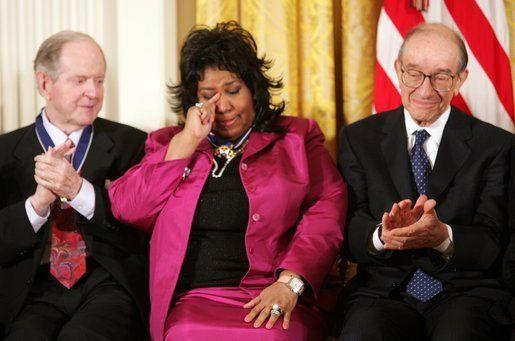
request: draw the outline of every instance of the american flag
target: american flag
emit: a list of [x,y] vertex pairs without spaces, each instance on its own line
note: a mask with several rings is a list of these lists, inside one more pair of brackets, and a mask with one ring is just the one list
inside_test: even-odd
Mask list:
[[464,111],[482,120],[493,124],[514,133],[514,102],[509,53],[509,32],[503,0],[384,0],[378,25],[374,97],[374,111],[379,112],[392,109],[400,105],[399,84],[394,67],[398,51],[408,31],[418,24],[425,22],[439,22],[445,24],[461,34],[465,41],[469,56],[468,70],[469,75],[460,92],[453,100],[452,104]]

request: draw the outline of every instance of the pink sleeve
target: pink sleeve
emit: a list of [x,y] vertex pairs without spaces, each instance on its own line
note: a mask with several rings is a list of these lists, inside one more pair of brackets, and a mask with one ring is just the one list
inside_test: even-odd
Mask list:
[[346,186],[341,177],[329,154],[323,145],[324,137],[318,126],[314,121],[310,120],[310,126],[305,141],[308,165],[310,191],[304,201],[296,231],[290,243],[285,257],[280,265],[280,269],[286,269],[299,274],[308,282],[316,297],[327,274],[337,258],[343,238],[343,228],[346,216],[347,202],[347,193]]
[[113,215],[120,221],[145,230],[152,230],[155,221],[166,203],[181,180],[185,168],[189,165],[191,158],[169,161],[164,161],[170,139],[174,135],[170,127],[149,134],[145,147],[146,154],[141,163],[131,168],[121,177],[112,183],[108,191]]

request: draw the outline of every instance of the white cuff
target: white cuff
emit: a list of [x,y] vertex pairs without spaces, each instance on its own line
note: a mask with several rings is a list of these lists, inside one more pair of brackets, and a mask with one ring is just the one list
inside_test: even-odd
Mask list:
[[84,217],[89,220],[94,216],[95,206],[95,193],[93,185],[85,179],[83,179],[82,185],[80,190],[73,200],[69,201],[68,204]]
[[373,233],[372,238],[372,243],[370,243],[370,249],[369,251],[373,253],[378,253],[384,251],[384,246],[379,237],[379,227],[377,227]]
[[452,229],[449,225],[445,224],[447,228],[448,232],[448,238],[447,238],[439,245],[433,248],[436,250],[440,252],[446,260],[450,259],[452,255],[454,250],[453,245],[453,234]]
[[25,202],[25,207],[28,218],[35,232],[37,233],[42,226],[48,221],[48,218],[50,214],[50,206],[47,207],[47,209],[46,213],[44,217],[39,216],[34,209],[31,203],[30,202],[30,198],[28,198]]

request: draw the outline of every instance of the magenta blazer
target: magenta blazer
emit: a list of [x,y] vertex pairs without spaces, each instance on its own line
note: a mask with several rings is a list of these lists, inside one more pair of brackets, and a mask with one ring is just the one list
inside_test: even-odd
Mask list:
[[[245,238],[247,255],[250,266],[239,287],[256,295],[275,280],[278,270],[287,269],[300,274],[307,282],[312,291],[311,304],[324,308],[335,301],[335,290],[324,284],[326,277],[337,257],[343,238],[343,228],[347,205],[346,187],[323,144],[324,137],[315,121],[293,117],[282,117],[280,123],[287,129],[284,136],[273,133],[252,132],[239,164],[241,179],[249,200],[249,219]],[[151,307],[150,330],[153,340],[162,340],[165,323],[186,251],[191,225],[198,200],[205,182],[211,171],[213,160],[211,145],[206,138],[191,157],[172,161],[164,161],[170,139],[180,131],[180,127],[169,127],[150,133],[146,143],[146,155],[140,164],[133,167],[123,176],[111,184],[109,191],[114,216],[121,221],[152,232],[150,258],[150,289]],[[302,299],[310,299],[308,294]]]

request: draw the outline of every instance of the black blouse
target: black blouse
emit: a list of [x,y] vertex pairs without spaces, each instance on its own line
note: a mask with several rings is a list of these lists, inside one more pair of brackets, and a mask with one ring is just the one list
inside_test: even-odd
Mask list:
[[[248,199],[239,174],[239,165],[241,154],[230,162],[220,178],[209,176],[204,186],[195,211],[186,254],[178,281],[176,292],[202,287],[227,286],[238,286],[242,278],[249,268],[245,245],[245,234],[248,222],[249,210]],[[220,171],[226,159],[216,157]]]

